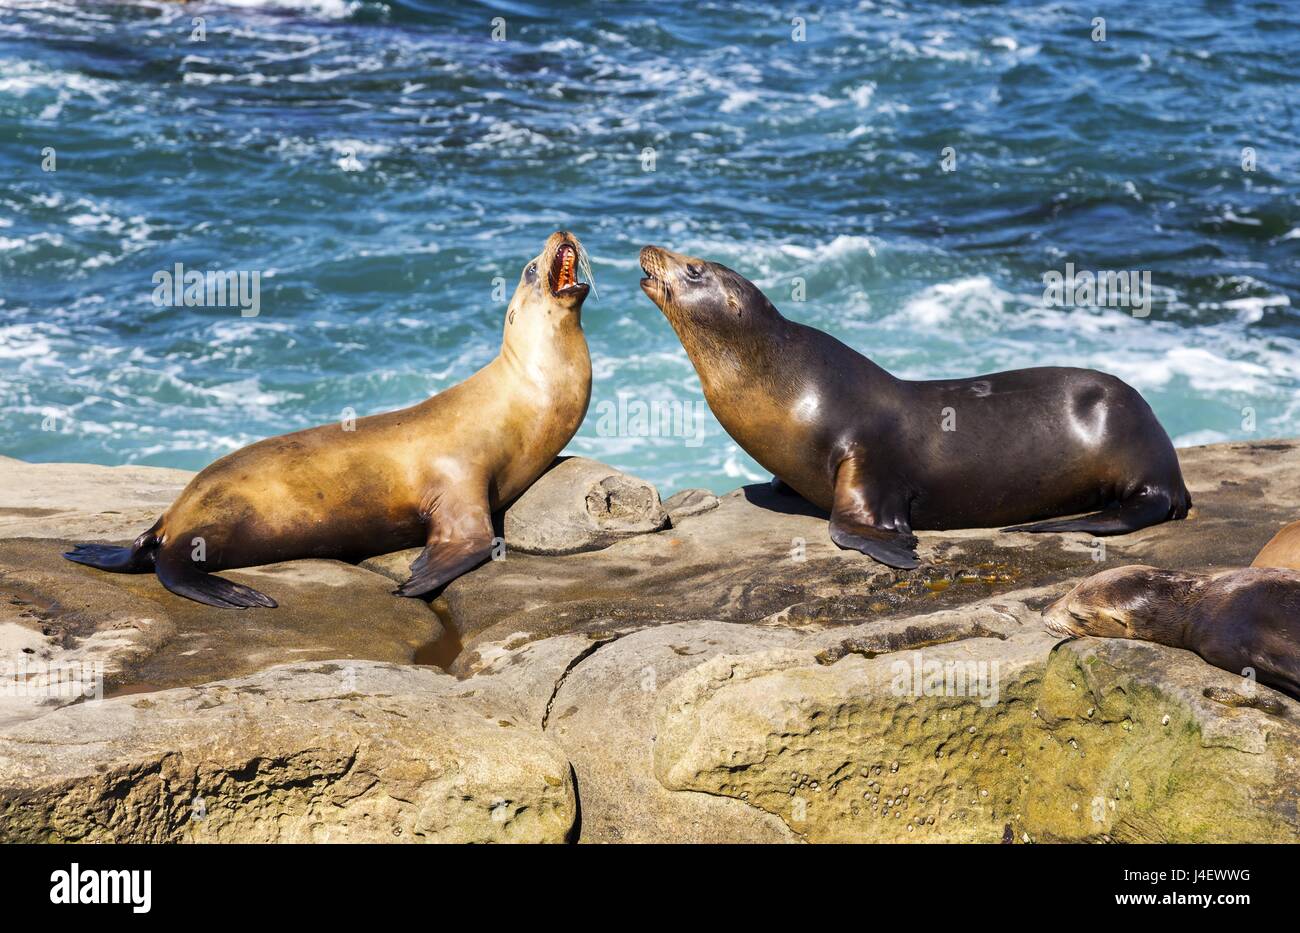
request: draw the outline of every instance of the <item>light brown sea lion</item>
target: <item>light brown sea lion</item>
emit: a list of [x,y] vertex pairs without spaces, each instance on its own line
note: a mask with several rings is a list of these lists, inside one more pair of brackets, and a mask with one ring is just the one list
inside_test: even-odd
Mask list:
[[1117,378],[1097,371],[1058,367],[1025,369],[960,379],[909,382],[895,377],[828,334],[786,319],[752,282],[719,264],[649,245],[641,251],[642,288],[669,319],[699,375],[706,400],[723,427],[757,461],[810,502],[830,512],[830,536],[840,547],[857,549],[890,566],[904,569],[918,566],[913,530],[1000,526],[1101,509],[1093,514],[1005,529],[1011,531],[1120,534],[1187,515],[1191,502],[1172,443],[1140,393]]
[[275,600],[250,588],[212,575],[212,571],[304,558],[332,558],[351,561],[424,544],[397,595],[416,596],[429,593],[489,558],[493,544],[492,512],[508,504],[538,478],[578,430],[589,404],[592,369],[579,315],[590,286],[578,281],[576,270],[583,257],[578,241],[568,232],[556,232],[524,270],[508,308],[500,354],[468,379],[412,407],[356,420],[354,427],[331,424],[264,440],[227,455],[197,474],[163,516],[128,548],[85,543],[66,555],[68,559],[112,572],[155,572],[167,590],[209,605],[232,608],[275,607]]
[[1300,520],[1284,526],[1264,547],[1255,558],[1251,565],[1253,567],[1268,567],[1300,570]]
[[1139,639],[1191,650],[1213,665],[1241,676],[1253,669],[1255,679],[1300,699],[1300,572],[1268,568],[1247,568],[1216,575],[1166,570],[1139,565],[1107,570],[1088,578],[1042,611],[1046,628],[1059,635]]

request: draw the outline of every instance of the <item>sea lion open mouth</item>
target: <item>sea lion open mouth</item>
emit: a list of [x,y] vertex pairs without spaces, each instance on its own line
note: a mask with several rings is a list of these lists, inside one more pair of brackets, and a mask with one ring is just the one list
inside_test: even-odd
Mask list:
[[553,296],[558,298],[585,297],[589,288],[588,284],[578,281],[577,270],[580,257],[578,248],[572,242],[563,242],[556,250],[549,273],[549,285]]
[[652,246],[646,246],[640,251],[639,258],[640,264],[645,276],[640,282],[642,289],[654,300],[658,296],[667,297],[668,287],[664,280],[665,266],[663,257],[659,250]]

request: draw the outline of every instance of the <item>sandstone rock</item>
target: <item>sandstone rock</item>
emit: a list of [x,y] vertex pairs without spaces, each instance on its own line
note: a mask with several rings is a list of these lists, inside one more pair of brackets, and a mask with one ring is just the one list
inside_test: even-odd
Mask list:
[[[1191,518],[1098,543],[1085,535],[1006,535],[986,529],[920,533],[921,569],[894,571],[830,543],[824,512],[758,485],[719,497],[717,507],[687,516],[677,508],[672,529],[623,538],[598,551],[557,556],[528,554],[517,548],[454,582],[429,606],[387,595],[418,550],[382,556],[356,567],[305,561],[230,574],[289,602],[280,588],[301,571],[304,593],[326,601],[278,634],[260,630],[279,613],[219,613],[210,621],[184,615],[151,577],[110,576],[54,560],[62,541],[0,542],[0,589],[15,580],[26,588],[0,617],[0,645],[41,650],[51,638],[60,650],[99,650],[122,659],[123,685],[139,684],[152,663],[175,684],[233,676],[298,657],[296,652],[374,653],[381,661],[411,659],[396,613],[416,611],[431,634],[443,618],[448,635],[418,651],[461,678],[403,667],[421,678],[395,690],[373,685],[323,703],[368,703],[409,715],[406,697],[497,716],[572,766],[582,807],[581,838],[590,841],[1015,840],[1276,839],[1296,832],[1297,704],[1262,687],[1247,697],[1239,680],[1189,654],[1136,642],[1060,641],[1042,631],[1037,610],[1089,573],[1130,562],[1202,570],[1246,565],[1273,532],[1300,512],[1300,446],[1263,441],[1179,451],[1196,504]],[[181,838],[181,816],[154,801],[206,777],[176,778],[162,747],[194,748],[168,724],[183,714],[148,720],[130,737],[159,763],[110,767],[114,790],[68,793],[72,815],[50,809],[54,785],[23,797],[52,754],[73,755],[75,742],[44,730],[96,708],[154,700],[150,694],[52,711],[0,734],[0,786],[47,809],[22,838],[59,838],[39,826],[69,826],[66,838],[106,838],[105,822],[76,815],[135,807],[130,838]],[[350,800],[350,773],[327,738],[303,753],[298,708],[255,676],[247,679],[273,696],[247,727],[261,758],[225,773],[224,781],[265,780],[250,800],[294,800],[292,814],[309,812],[323,838],[367,838],[372,826],[347,807],[344,829],[301,802],[306,788],[331,787]],[[898,673],[960,663],[997,697],[910,688]],[[245,820],[231,815],[221,839],[314,838],[295,815]],[[472,729],[441,705],[407,728],[451,722],[464,754],[494,756],[496,733]],[[404,760],[375,786],[411,801],[414,764]],[[108,498],[66,520],[103,523]],[[365,731],[369,706],[337,714]],[[346,586],[317,586],[316,573],[350,575]],[[309,720],[322,736],[335,724]],[[382,797],[367,807],[387,815]],[[21,802],[0,813],[29,813]]]
[[661,686],[721,651],[758,650],[766,645],[788,643],[802,636],[792,631],[713,622],[687,622],[640,630],[621,638],[592,639],[570,635],[529,642],[513,650],[508,643],[484,652],[485,666],[463,683],[493,699],[509,698],[563,750],[575,768],[583,806],[583,842],[786,842],[795,838],[779,821],[740,802],[706,794],[673,792],[658,782],[651,767],[654,736],[653,704]]
[[662,503],[672,522],[675,526],[680,520],[702,514],[718,507],[719,503],[718,497],[706,489],[689,489],[678,492]]
[[176,635],[176,624],[154,600],[142,600],[128,590],[110,584],[97,587],[66,567],[74,566],[58,557],[57,542],[0,542],[0,679],[0,726],[77,702],[87,695],[102,696],[105,686],[121,682],[132,665],[139,663]]
[[[862,625],[820,652],[804,645],[717,656],[676,679],[661,692],[656,709],[655,771],[667,788],[734,797],[778,816],[808,841],[1040,841],[1205,842],[1292,841],[1300,835],[1300,702],[1211,667],[1189,652],[1133,641],[1086,639],[1061,643],[1016,612],[1017,623],[989,616],[974,636],[949,628],[956,640],[936,645],[945,627],[943,619],[921,616],[891,634]],[[951,668],[954,686],[930,691]]]
[[[1023,606],[1024,593],[1011,600],[994,599],[976,607],[846,628],[797,630],[780,626],[696,621],[633,627],[623,634],[561,635],[534,641],[519,633],[494,643],[480,642],[464,686],[513,705],[527,718],[540,722],[573,764],[583,802],[582,841],[623,842],[797,841],[798,837],[775,816],[743,799],[687,787],[665,787],[654,777],[655,705],[661,693],[714,656],[758,654],[773,648],[797,648],[809,663],[825,665],[852,655],[868,655],[975,637],[1006,638],[1037,622],[1037,614]],[[1047,639],[1040,654],[1041,665],[1053,640]]]
[[548,557],[511,552],[448,585],[439,604],[466,647],[455,669],[472,671],[477,643],[501,644],[510,636],[535,640],[575,632],[598,637],[671,621],[706,619],[737,622],[765,622],[794,627],[847,625],[964,606],[998,593],[1048,586],[1059,596],[1081,578],[1108,567],[1134,563],[1194,569],[1247,565],[1276,528],[1300,512],[1300,446],[1289,440],[1192,448],[1179,453],[1196,502],[1191,518],[1100,541],[1083,534],[1048,535],[1004,534],[990,528],[918,533],[923,566],[912,572],[891,570],[854,551],[840,550],[830,541],[825,514],[796,496],[778,495],[766,484],[745,487],[721,497],[718,507],[659,534],[637,536],[590,554]]
[[510,553],[451,583],[441,596],[447,619],[460,634],[466,650],[453,667],[457,672],[472,673],[480,644],[499,645],[513,639],[534,640],[575,633],[602,638],[672,621],[711,620],[779,625],[794,628],[847,625],[957,607],[1000,592],[1076,578],[1097,568],[1086,548],[1071,550],[1060,538],[1040,536],[1019,549],[985,536],[933,536],[921,549],[927,565],[913,573],[892,570],[854,551],[841,550],[830,540],[825,519],[797,498],[776,496],[765,486],[745,488],[721,497],[719,507],[662,533],[637,537],[592,554],[546,557]]
[[657,531],[667,526],[668,518],[654,486],[603,464],[580,457],[569,457],[558,462],[505,511],[504,534],[507,549],[533,554],[558,555],[597,550],[623,538]]
[[1190,652],[1137,641],[1086,638],[1062,644],[1052,655],[1036,705],[1035,727],[1026,738],[1025,829],[1036,840],[1151,842],[1295,842],[1300,836],[1300,702],[1211,666]]
[[578,810],[568,762],[537,728],[467,692],[454,678],[428,669],[365,662],[333,661],[275,667],[251,677],[70,707],[0,732],[0,840],[7,842],[396,842],[562,842],[571,833]]
[[[286,661],[341,657],[410,663],[419,647],[435,639],[442,630],[436,615],[424,602],[394,597],[389,579],[337,561],[298,561],[228,572],[224,575],[275,596],[279,609],[238,611],[216,609],[170,594],[152,574],[109,574],[62,559],[68,541],[38,539],[0,540],[0,665],[10,667],[24,661],[58,670],[93,662],[101,665],[107,691],[176,686],[247,674]],[[69,702],[72,697],[44,696],[34,683],[35,696],[0,697],[0,719],[32,714]]]
[[661,696],[656,715],[655,772],[666,787],[738,798],[782,818],[793,832],[812,842],[996,842],[1022,821],[1019,810],[1024,751],[1022,738],[1052,637],[1033,629],[1003,638],[975,638],[880,655],[849,653],[827,663],[808,650],[773,650],[717,657],[678,678]]
[[60,538],[101,541],[130,541],[153,524],[195,474],[187,471],[143,466],[107,466],[59,463],[35,464],[0,456],[0,538],[25,537]]

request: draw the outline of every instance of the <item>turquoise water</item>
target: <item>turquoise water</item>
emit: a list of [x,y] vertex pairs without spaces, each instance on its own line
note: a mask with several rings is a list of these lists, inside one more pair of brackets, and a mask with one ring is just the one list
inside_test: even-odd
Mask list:
[[[698,440],[602,430],[601,402],[698,402],[700,385],[670,328],[638,288],[637,248],[651,241],[727,263],[762,285],[787,315],[830,331],[904,377],[933,378],[1037,364],[1089,365],[1116,373],[1142,390],[1177,443],[1300,434],[1300,98],[1300,5],[1262,2],[901,4],[698,3],[677,14],[661,3],[467,4],[450,13],[434,2],[96,3],[0,1],[0,453],[26,458],[196,467],[265,435],[406,405],[464,378],[496,354],[504,311],[493,277],[512,283],[552,229],[572,228],[590,249],[599,293],[583,310],[596,376],[591,413],[571,448],[657,482],[664,493],[695,484],[723,491],[763,474],[707,416]],[[190,269],[260,270],[261,314],[243,318],[237,309],[155,306],[153,275],[181,263]],[[1145,319],[1118,308],[1048,306],[1042,275],[1069,262],[1084,270],[1149,270],[1154,300]],[[1092,41],[1093,16],[1106,18],[1106,41]],[[194,16],[204,18],[206,41],[191,42]],[[495,16],[504,17],[506,42],[491,41]],[[806,41],[792,41],[796,13],[805,19]],[[1255,150],[1255,171],[1242,170],[1243,147]],[[953,147],[955,171],[940,165],[944,147]]]

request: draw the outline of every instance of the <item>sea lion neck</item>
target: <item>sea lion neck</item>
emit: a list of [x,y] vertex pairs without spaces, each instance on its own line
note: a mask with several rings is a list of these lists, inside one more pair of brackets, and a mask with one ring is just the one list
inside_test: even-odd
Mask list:
[[787,343],[785,332],[790,322],[778,315],[775,321],[767,321],[759,328],[732,326],[723,331],[713,328],[698,326],[670,315],[669,319],[701,381],[707,397],[712,389],[722,390],[736,382],[767,384],[780,379],[783,371],[782,349]]
[[[579,362],[590,370],[589,350],[581,324],[580,308],[549,309],[545,315],[525,321],[523,316],[505,327],[498,357],[505,367],[530,381],[549,381],[556,378],[556,374]],[[529,313],[537,314],[535,309]]]
[[1135,632],[1134,636],[1178,648],[1185,648],[1191,643],[1192,635],[1190,628],[1196,617],[1196,608],[1212,578],[1198,574],[1188,574],[1175,572],[1161,579],[1160,593],[1153,598],[1164,604],[1164,611],[1156,611],[1153,620],[1145,623],[1150,626],[1150,632]]
[[592,382],[591,363],[586,338],[575,313],[569,312],[552,326],[527,333],[507,333],[497,357],[486,367],[493,390],[508,408],[534,413],[529,417],[550,426],[559,426],[570,435],[579,427],[589,405]]

